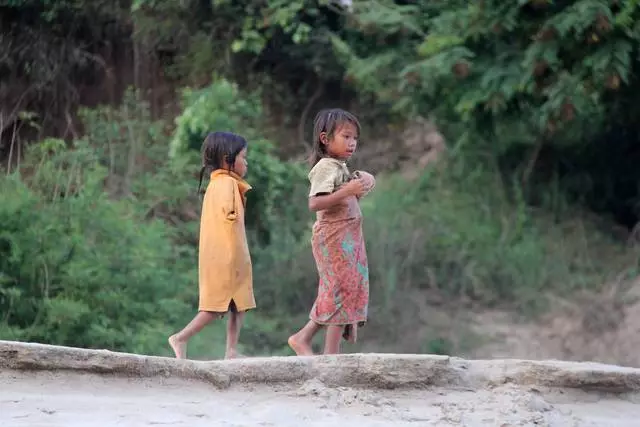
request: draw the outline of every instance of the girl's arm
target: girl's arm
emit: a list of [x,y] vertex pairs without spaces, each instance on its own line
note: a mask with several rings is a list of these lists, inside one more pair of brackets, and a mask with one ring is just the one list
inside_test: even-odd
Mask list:
[[309,209],[314,212],[329,209],[339,204],[347,197],[354,195],[359,198],[365,191],[365,187],[363,181],[360,179],[354,179],[341,186],[338,190],[332,193],[314,196],[309,198]]
[[221,177],[217,179],[213,190],[214,194],[213,202],[215,205],[215,209],[221,209],[225,219],[230,222],[235,222],[237,219],[237,215],[235,199],[236,196],[237,186],[235,179],[229,176],[230,177]]

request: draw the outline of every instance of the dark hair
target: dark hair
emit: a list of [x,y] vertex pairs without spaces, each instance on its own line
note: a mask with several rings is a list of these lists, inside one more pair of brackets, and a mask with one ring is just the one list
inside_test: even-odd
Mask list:
[[325,132],[328,139],[331,139],[335,131],[347,122],[355,126],[359,137],[361,129],[359,121],[353,114],[341,109],[336,108],[334,109],[326,109],[319,111],[314,120],[313,143],[312,152],[309,159],[309,163],[312,168],[319,160],[326,156],[326,149],[320,138],[321,133]]
[[235,162],[237,156],[247,145],[247,141],[242,137],[236,134],[228,132],[211,132],[206,137],[202,146],[202,167],[200,173],[198,191],[199,193],[205,172],[210,172],[223,168],[225,161],[230,169]]

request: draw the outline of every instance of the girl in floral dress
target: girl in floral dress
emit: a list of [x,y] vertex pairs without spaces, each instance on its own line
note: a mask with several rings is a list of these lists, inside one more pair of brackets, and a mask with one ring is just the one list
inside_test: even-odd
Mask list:
[[310,321],[298,332],[289,338],[288,343],[297,355],[312,355],[311,340],[320,329],[326,328],[324,354],[335,354],[340,352],[341,337],[350,342],[356,342],[358,326],[363,326],[367,319],[369,292],[369,279],[367,258],[362,230],[362,216],[358,200],[372,190],[375,185],[375,178],[365,171],[349,172],[346,162],[355,152],[360,131],[358,119],[350,113],[339,109],[327,109],[317,114],[314,124],[314,152],[311,159],[309,206],[310,210],[316,212],[317,219],[313,227],[312,248],[319,275],[318,294],[310,313]]

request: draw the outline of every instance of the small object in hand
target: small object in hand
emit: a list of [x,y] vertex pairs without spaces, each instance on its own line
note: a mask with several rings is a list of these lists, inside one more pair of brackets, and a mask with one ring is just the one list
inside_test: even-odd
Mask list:
[[356,179],[361,179],[365,188],[365,193],[361,197],[365,196],[371,192],[375,186],[375,178],[368,173],[360,171],[354,171],[350,177],[351,180]]

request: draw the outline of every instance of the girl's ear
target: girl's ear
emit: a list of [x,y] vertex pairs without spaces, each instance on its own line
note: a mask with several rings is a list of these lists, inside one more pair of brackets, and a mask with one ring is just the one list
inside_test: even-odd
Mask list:
[[327,145],[328,141],[328,139],[327,132],[321,132],[319,136],[320,140],[320,141],[323,145]]
[[226,155],[222,156],[222,159],[220,167],[223,169],[230,169],[230,165],[232,164],[230,161],[230,155]]

